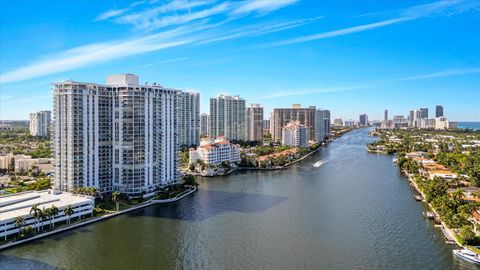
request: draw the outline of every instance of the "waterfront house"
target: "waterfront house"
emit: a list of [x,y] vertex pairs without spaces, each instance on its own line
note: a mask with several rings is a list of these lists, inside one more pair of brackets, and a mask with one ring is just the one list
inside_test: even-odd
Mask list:
[[415,152],[410,152],[405,154],[405,157],[408,158],[423,157],[425,153],[426,152],[421,151],[417,151]]
[[298,150],[295,148],[291,148],[293,149],[289,149],[276,153],[274,153],[257,157],[255,160],[257,164],[258,167],[266,167],[264,168],[272,167],[274,164],[273,160],[277,159],[282,158],[286,160],[288,162],[290,162],[294,160],[298,157]]
[[[224,173],[237,165],[241,161],[240,154],[240,146],[235,144],[231,143],[222,136],[213,141],[211,138],[204,139],[200,142],[200,146],[195,149],[191,148],[189,151],[189,165],[194,166],[196,171],[200,171],[204,175],[215,175]],[[229,166],[221,166],[227,164]]]

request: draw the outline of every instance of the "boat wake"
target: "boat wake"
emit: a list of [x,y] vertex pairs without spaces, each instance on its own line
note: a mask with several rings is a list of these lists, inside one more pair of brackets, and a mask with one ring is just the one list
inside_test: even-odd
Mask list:
[[319,160],[321,161],[317,161],[317,162],[312,165],[317,168],[321,166],[329,160]]

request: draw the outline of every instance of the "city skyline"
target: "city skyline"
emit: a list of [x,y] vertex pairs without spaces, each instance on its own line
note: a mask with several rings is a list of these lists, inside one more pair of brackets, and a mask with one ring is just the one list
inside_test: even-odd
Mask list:
[[[373,120],[383,120],[383,108],[388,110],[390,115],[407,115],[411,108],[427,107],[432,114],[437,104],[442,104],[449,119],[453,121],[480,121],[479,91],[480,57],[476,49],[480,46],[479,30],[468,26],[480,23],[478,13],[480,5],[478,1],[414,1],[352,5],[348,10],[341,8],[341,4],[291,0],[238,2],[206,1],[178,1],[102,2],[93,6],[80,2],[65,6],[57,6],[53,3],[29,3],[1,1],[0,35],[2,40],[0,54],[0,120],[28,119],[31,111],[52,110],[50,82],[71,79],[78,81],[104,81],[108,75],[123,73],[141,74],[142,80],[201,93],[200,107],[202,113],[209,113],[209,98],[222,94],[239,95],[249,104],[258,103],[264,107],[265,117],[275,108],[288,108],[294,103],[332,110],[332,118],[357,119],[360,113],[365,113]],[[73,10],[85,16],[71,16]]]

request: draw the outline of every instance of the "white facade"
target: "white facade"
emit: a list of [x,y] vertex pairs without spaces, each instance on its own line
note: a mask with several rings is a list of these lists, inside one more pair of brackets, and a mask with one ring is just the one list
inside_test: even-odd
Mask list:
[[207,139],[201,141],[200,146],[196,149],[190,149],[189,156],[189,164],[195,164],[199,160],[203,161],[206,164],[218,165],[223,162],[236,163],[240,163],[240,147],[237,145],[231,143],[223,138],[219,138],[215,140]]
[[449,120],[445,117],[437,117],[435,120],[435,129],[444,130],[442,129],[456,128],[456,123],[448,121]]
[[188,146],[199,145],[200,135],[200,94],[193,92],[179,92],[179,107],[178,111],[180,112],[179,122],[180,126],[180,145],[190,147]]
[[249,141],[262,141],[263,139],[263,124],[264,126],[263,119],[263,107],[260,106],[260,104],[252,104],[247,108],[246,113],[246,140]]
[[47,137],[49,134],[51,122],[51,112],[49,111],[39,111],[41,112],[31,113],[30,115],[30,119],[29,128],[31,136]]
[[165,88],[158,85],[138,85],[138,77],[132,74],[113,75],[106,80],[112,85],[106,85],[69,81],[54,83],[53,93],[54,103],[52,138],[55,159],[54,170],[54,189],[71,191],[79,187],[95,187],[99,193],[117,191],[130,195],[137,195],[154,190],[159,187],[175,183],[180,178],[178,154],[180,141],[179,136],[180,128],[178,123],[180,115],[178,112],[179,90]]
[[310,136],[309,131],[311,130],[303,125],[301,125],[297,122],[292,122],[288,124],[282,129],[282,144],[287,146],[298,147],[308,147],[308,141]]
[[[51,221],[54,224],[61,221],[65,221],[72,218],[76,218],[91,215],[94,207],[94,197],[79,195],[74,195],[70,193],[49,190],[47,191],[38,191],[19,193],[0,197],[0,238],[19,233],[19,229],[16,224],[15,219],[21,216],[25,221],[25,226],[30,226],[34,228],[49,226]],[[51,220],[41,221],[34,218],[30,212],[31,208],[36,205],[41,209],[50,207],[53,205],[58,208],[58,215]],[[64,214],[64,209],[70,206],[74,212],[70,217]]]
[[336,119],[334,119],[334,126],[341,127],[343,126],[343,120],[340,118]]
[[426,129],[431,129],[435,128],[436,122],[436,120],[434,119],[423,118],[419,118],[418,120],[417,118],[417,128]]
[[230,140],[245,141],[245,100],[237,96],[229,96],[222,95],[210,99],[210,112],[209,135],[210,137],[215,138],[223,136]]

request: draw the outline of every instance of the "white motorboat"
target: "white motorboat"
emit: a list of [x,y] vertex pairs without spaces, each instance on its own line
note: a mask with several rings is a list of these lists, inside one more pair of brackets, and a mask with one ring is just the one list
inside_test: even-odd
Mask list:
[[319,160],[321,161],[317,161],[317,162],[312,165],[317,168],[321,166],[326,162],[328,161],[326,160]]
[[452,250],[453,254],[462,259],[469,262],[476,264],[480,264],[480,257],[474,252],[470,250],[466,249],[460,249],[458,250]]

